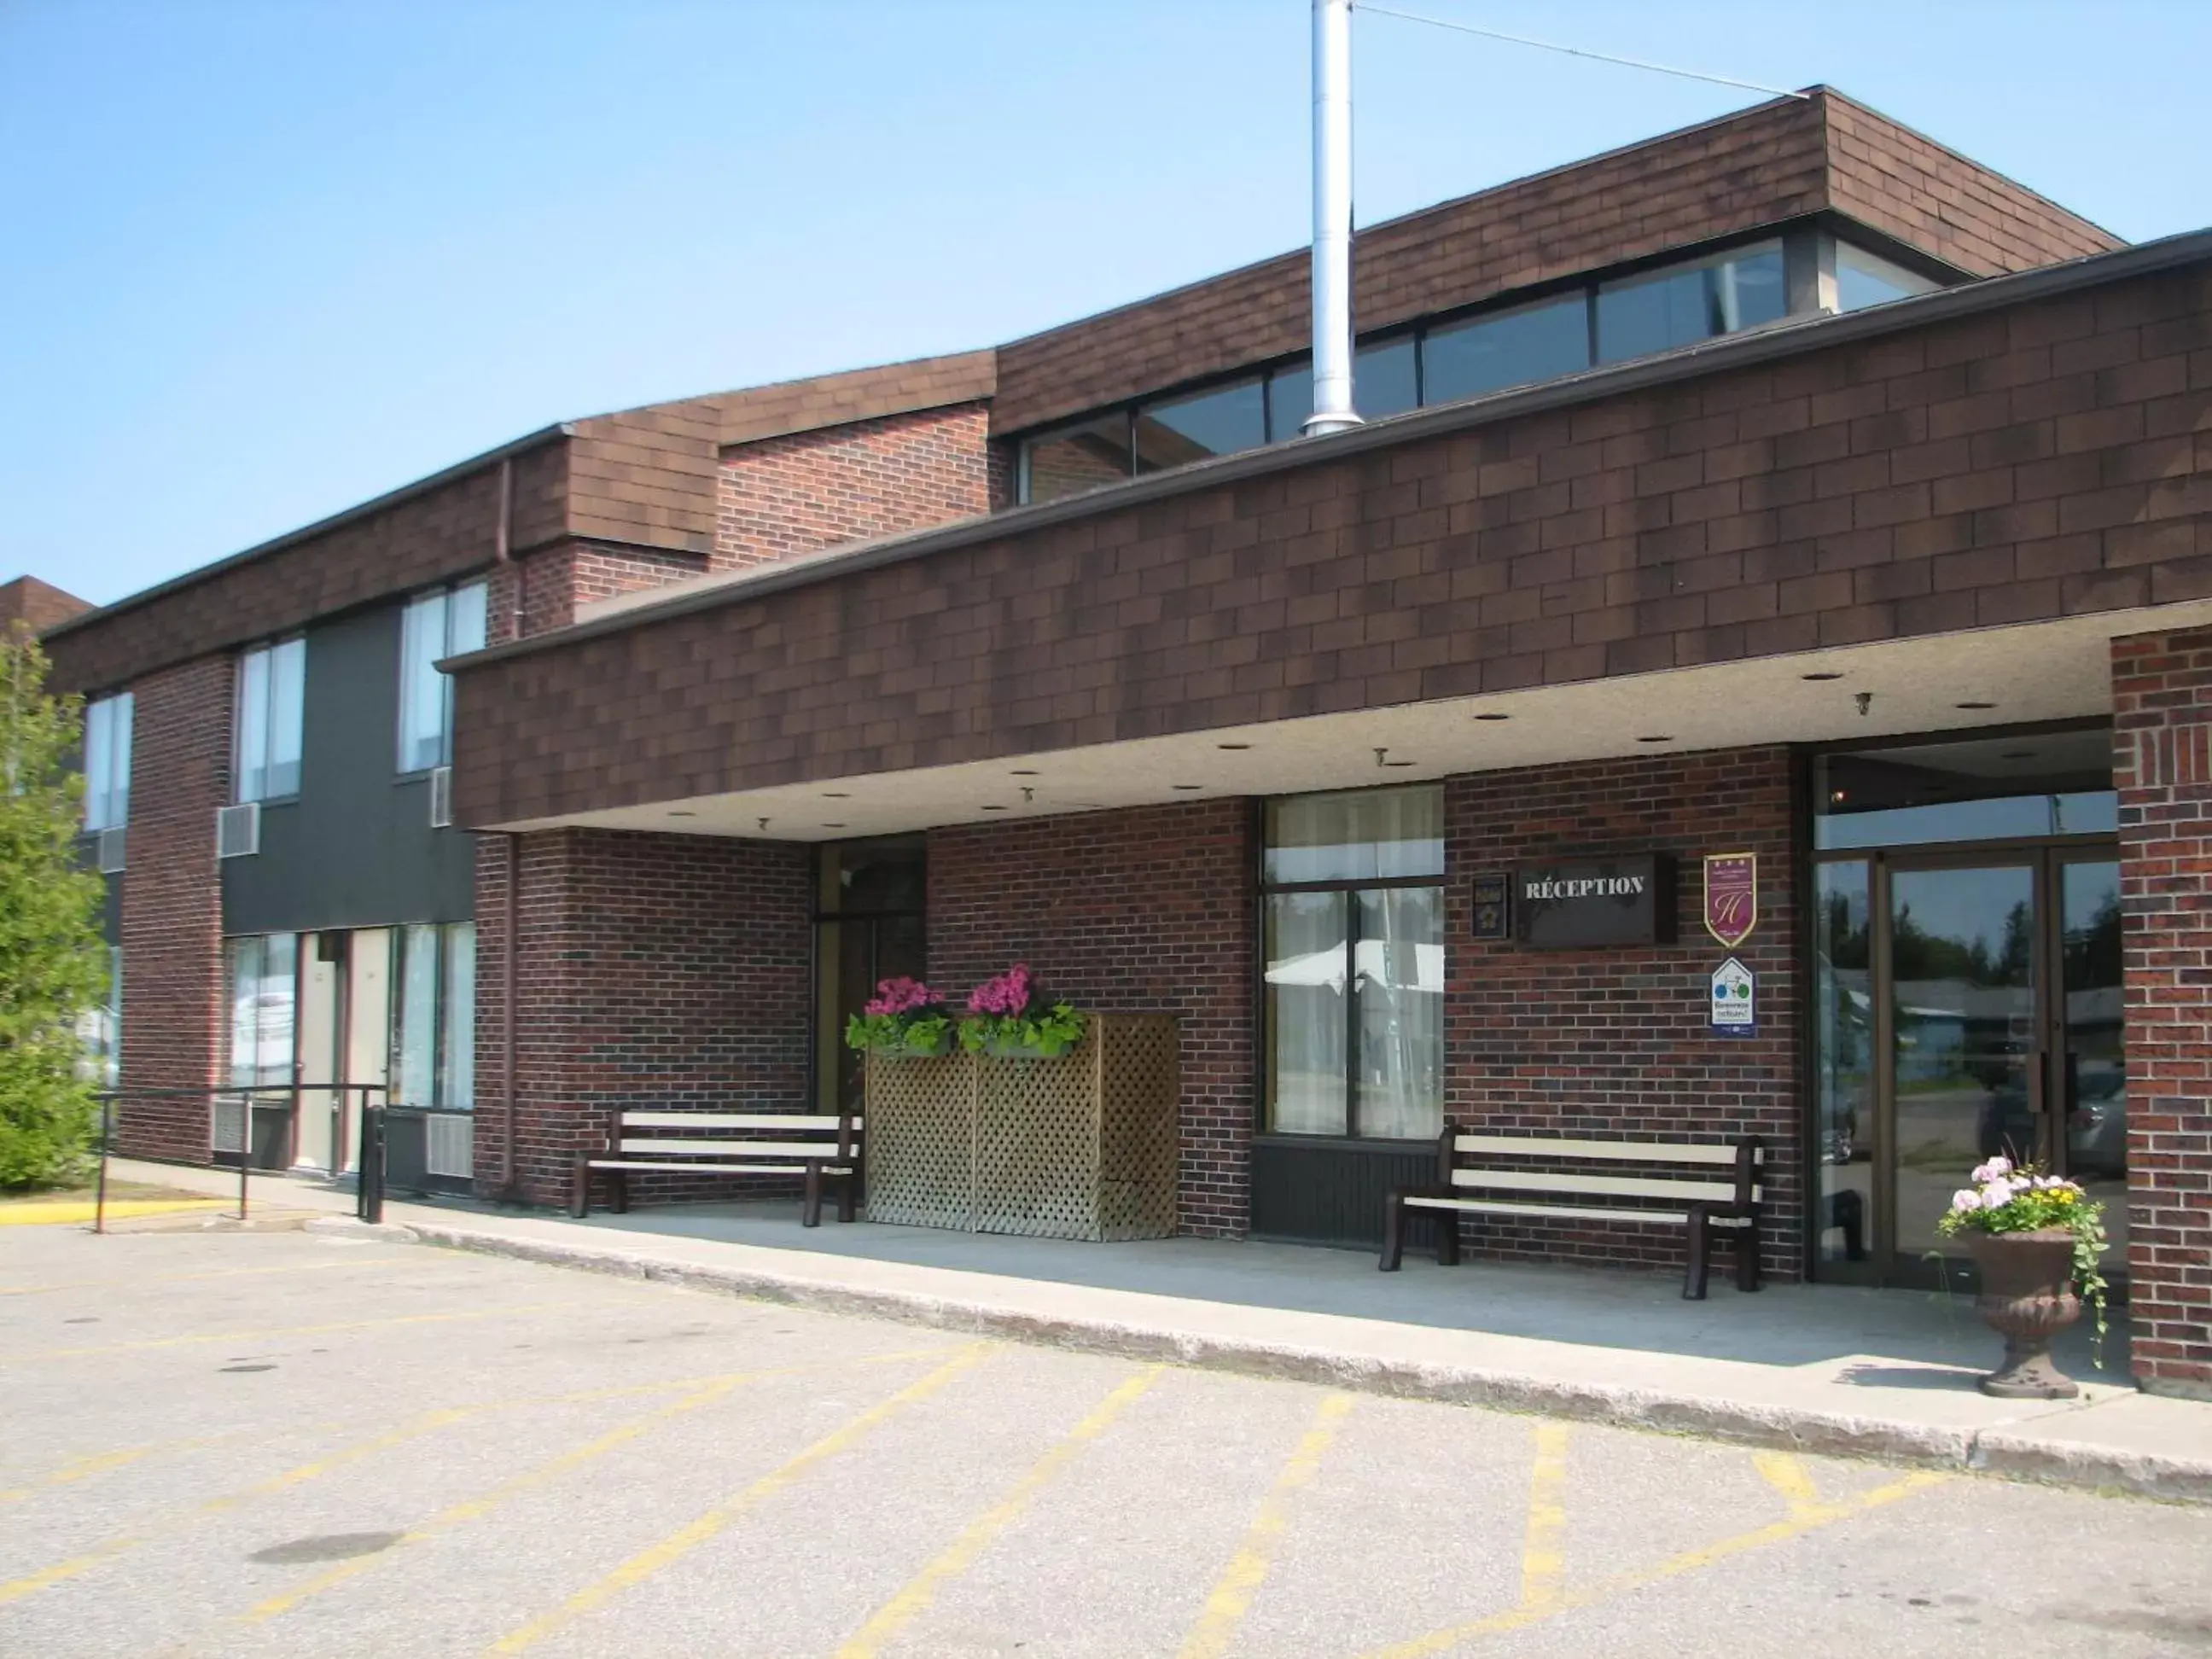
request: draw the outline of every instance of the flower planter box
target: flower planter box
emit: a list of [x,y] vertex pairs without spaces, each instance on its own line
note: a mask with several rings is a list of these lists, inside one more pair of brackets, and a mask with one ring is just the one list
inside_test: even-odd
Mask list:
[[866,1188],[869,1220],[974,1231],[1104,1241],[1170,1237],[1175,1232],[1179,1075],[1176,1021],[1166,1015],[1098,1015],[1080,1043],[1055,1058],[991,1052],[911,1060],[870,1055],[866,1071]]

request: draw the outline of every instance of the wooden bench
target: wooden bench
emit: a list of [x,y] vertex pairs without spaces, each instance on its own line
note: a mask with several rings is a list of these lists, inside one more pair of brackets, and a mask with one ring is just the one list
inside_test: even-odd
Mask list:
[[[1448,1266],[1458,1261],[1460,1213],[1682,1226],[1687,1238],[1685,1298],[1705,1298],[1711,1240],[1716,1228],[1733,1234],[1738,1287],[1747,1291],[1759,1290],[1763,1150],[1757,1136],[1723,1144],[1589,1139],[1459,1132],[1448,1124],[1437,1143],[1438,1183],[1391,1192],[1386,1200],[1381,1271],[1399,1269],[1407,1211],[1437,1212],[1438,1261]],[[1618,1174],[1559,1165],[1596,1163],[1678,1166],[1656,1174]],[[1631,1198],[1663,1200],[1666,1207],[1638,1207],[1607,1201]]]
[[[861,1176],[861,1118],[856,1115],[753,1114],[648,1109],[611,1112],[601,1150],[576,1154],[570,1213],[580,1219],[587,1214],[593,1172],[605,1171],[612,1212],[628,1210],[628,1176],[631,1171],[673,1171],[720,1175],[770,1175],[799,1176],[804,1182],[803,1225],[819,1225],[825,1181],[839,1182],[838,1219],[852,1222]],[[668,1130],[716,1132],[670,1135]]]

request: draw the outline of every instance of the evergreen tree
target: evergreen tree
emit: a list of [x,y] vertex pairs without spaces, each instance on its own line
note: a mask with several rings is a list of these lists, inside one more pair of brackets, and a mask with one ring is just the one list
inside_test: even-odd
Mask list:
[[82,1015],[100,1005],[106,991],[107,956],[98,923],[103,883],[85,864],[77,848],[83,784],[74,766],[82,734],[81,700],[51,696],[45,690],[46,660],[34,636],[19,623],[0,641],[0,1189],[47,1184],[70,1176],[82,1160],[96,1115],[77,1026]]

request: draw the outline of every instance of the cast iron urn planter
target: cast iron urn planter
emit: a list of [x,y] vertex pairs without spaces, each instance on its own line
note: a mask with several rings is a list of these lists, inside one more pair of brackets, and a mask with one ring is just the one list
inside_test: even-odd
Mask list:
[[2052,1336],[2080,1318],[2082,1306],[2073,1285],[2074,1235],[2063,1228],[2029,1231],[1973,1234],[1969,1245],[1979,1271],[1981,1287],[1977,1306],[1984,1321],[2007,1340],[2004,1365],[1978,1381],[1982,1392],[2001,1398],[2058,1399],[2076,1397],[2080,1386],[2057,1369],[2048,1351]]

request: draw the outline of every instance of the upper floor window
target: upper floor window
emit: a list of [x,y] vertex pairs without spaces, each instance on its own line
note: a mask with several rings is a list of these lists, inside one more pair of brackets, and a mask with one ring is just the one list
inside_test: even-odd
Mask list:
[[401,773],[420,772],[450,763],[452,751],[453,690],[450,678],[435,667],[440,659],[482,648],[486,641],[487,584],[478,581],[450,590],[422,595],[410,603],[404,614],[402,634],[397,766]]
[[1779,242],[1769,242],[1601,286],[1597,300],[1597,355],[1601,362],[1617,362],[1780,319],[1788,311],[1783,250]]
[[1846,312],[1934,290],[1940,284],[1898,264],[1838,240],[1835,245],[1836,259],[1837,309]]
[[[1835,280],[1818,283],[1822,305],[1846,310],[1928,290],[1941,283],[1820,232],[1797,238],[1786,255],[1783,239],[1774,237],[1608,281],[1592,276],[1543,299],[1394,325],[1395,332],[1358,343],[1354,357],[1355,407],[1367,420],[1534,384],[1777,321],[1789,313],[1790,260],[1817,258],[1824,272],[1832,247]],[[1016,499],[1025,504],[1048,501],[1130,477],[1301,436],[1313,406],[1311,362],[1303,356],[1207,387],[1120,404],[1020,441]]]
[[128,822],[134,705],[134,696],[128,692],[93,702],[87,707],[84,748],[86,785],[84,827],[88,832],[118,828]]
[[237,800],[241,803],[283,799],[298,794],[301,783],[306,641],[296,638],[247,651],[240,659],[234,729],[234,773]]
[[1576,373],[1589,367],[1589,331],[1586,295],[1577,292],[1567,297],[1504,312],[1487,314],[1429,331],[1423,343],[1425,402],[1449,402]]

